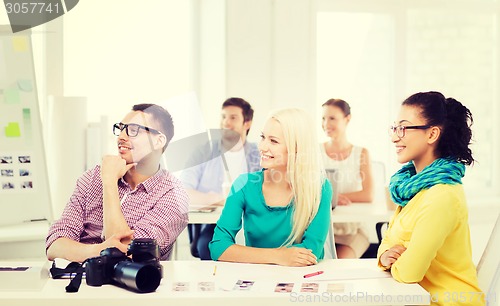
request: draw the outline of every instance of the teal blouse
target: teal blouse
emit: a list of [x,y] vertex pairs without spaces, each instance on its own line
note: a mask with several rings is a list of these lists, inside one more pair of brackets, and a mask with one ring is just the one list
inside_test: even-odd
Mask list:
[[[266,204],[262,190],[262,186],[264,179],[264,170],[260,171],[240,175],[231,186],[231,191],[215,228],[213,238],[209,245],[212,259],[217,260],[227,248],[235,243],[235,237],[242,226],[242,216],[244,224],[244,233],[246,246],[261,248],[278,248],[285,242],[291,232],[294,203],[293,199],[286,207],[271,207]],[[330,183],[325,179],[322,188],[321,202],[317,213],[304,234],[301,243],[291,245],[295,247],[310,248],[318,259],[322,259],[324,255],[324,246],[330,222],[332,190]]]

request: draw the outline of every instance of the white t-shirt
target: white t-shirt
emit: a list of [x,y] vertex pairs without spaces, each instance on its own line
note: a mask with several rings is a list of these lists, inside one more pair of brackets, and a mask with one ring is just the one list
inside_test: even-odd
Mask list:
[[323,160],[325,168],[330,169],[337,169],[337,185],[339,193],[345,193],[356,192],[362,190],[362,180],[360,174],[360,162],[362,147],[357,146],[353,146],[352,150],[350,154],[346,159],[342,160],[335,160],[329,157],[327,154],[323,144],[321,144],[322,148],[321,148]]
[[244,148],[243,146],[240,150],[236,151],[227,151],[224,155],[225,160],[228,167],[230,178],[227,178],[226,169],[223,169],[226,177],[223,181],[231,183],[240,175],[248,172],[247,163],[246,161]]
[[[351,153],[345,160],[334,160],[327,155],[324,144],[321,144],[321,149],[324,167],[328,169],[337,169],[337,183],[338,193],[345,193],[356,192],[362,190],[362,181],[360,173],[360,166],[362,147],[357,146],[353,146]],[[339,235],[356,235],[360,229],[365,232],[364,226],[360,223],[334,223],[334,231],[336,242],[342,244],[349,245],[356,248],[352,243],[353,239],[342,239]],[[362,240],[366,240],[360,248],[364,248],[366,250],[368,242],[366,234],[362,234],[366,237]],[[360,249],[361,255],[365,251]]]

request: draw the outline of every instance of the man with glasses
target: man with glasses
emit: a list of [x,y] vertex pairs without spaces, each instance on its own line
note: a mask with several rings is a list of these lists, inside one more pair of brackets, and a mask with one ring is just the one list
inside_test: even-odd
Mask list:
[[161,260],[169,259],[174,242],[187,225],[188,219],[188,197],[179,180],[165,170],[160,168],[160,158],[174,134],[174,128],[171,116],[164,108],[153,104],[139,104],[134,106],[121,122],[113,125],[113,132],[117,137],[118,155],[103,156],[102,163],[84,173],[78,180],[74,192],[64,210],[60,219],[51,226],[46,241],[47,259],[61,258],[82,263],[85,259],[99,255],[101,250],[111,247],[116,247],[126,253],[130,241],[135,238],[151,238],[156,240],[160,247]]

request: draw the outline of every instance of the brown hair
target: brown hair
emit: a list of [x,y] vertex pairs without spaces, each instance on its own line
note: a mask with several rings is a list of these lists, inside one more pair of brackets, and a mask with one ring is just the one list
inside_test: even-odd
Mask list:
[[344,114],[346,116],[350,115],[351,111],[349,104],[345,101],[341,99],[329,99],[329,100],[322,104],[322,106],[332,106],[340,108],[341,110]]

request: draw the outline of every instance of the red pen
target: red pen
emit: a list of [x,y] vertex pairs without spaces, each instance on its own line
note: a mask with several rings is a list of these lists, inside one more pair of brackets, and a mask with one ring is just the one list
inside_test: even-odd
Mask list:
[[318,271],[316,272],[312,272],[314,273],[307,274],[302,277],[307,278],[322,274],[323,273],[325,272],[323,271]]

